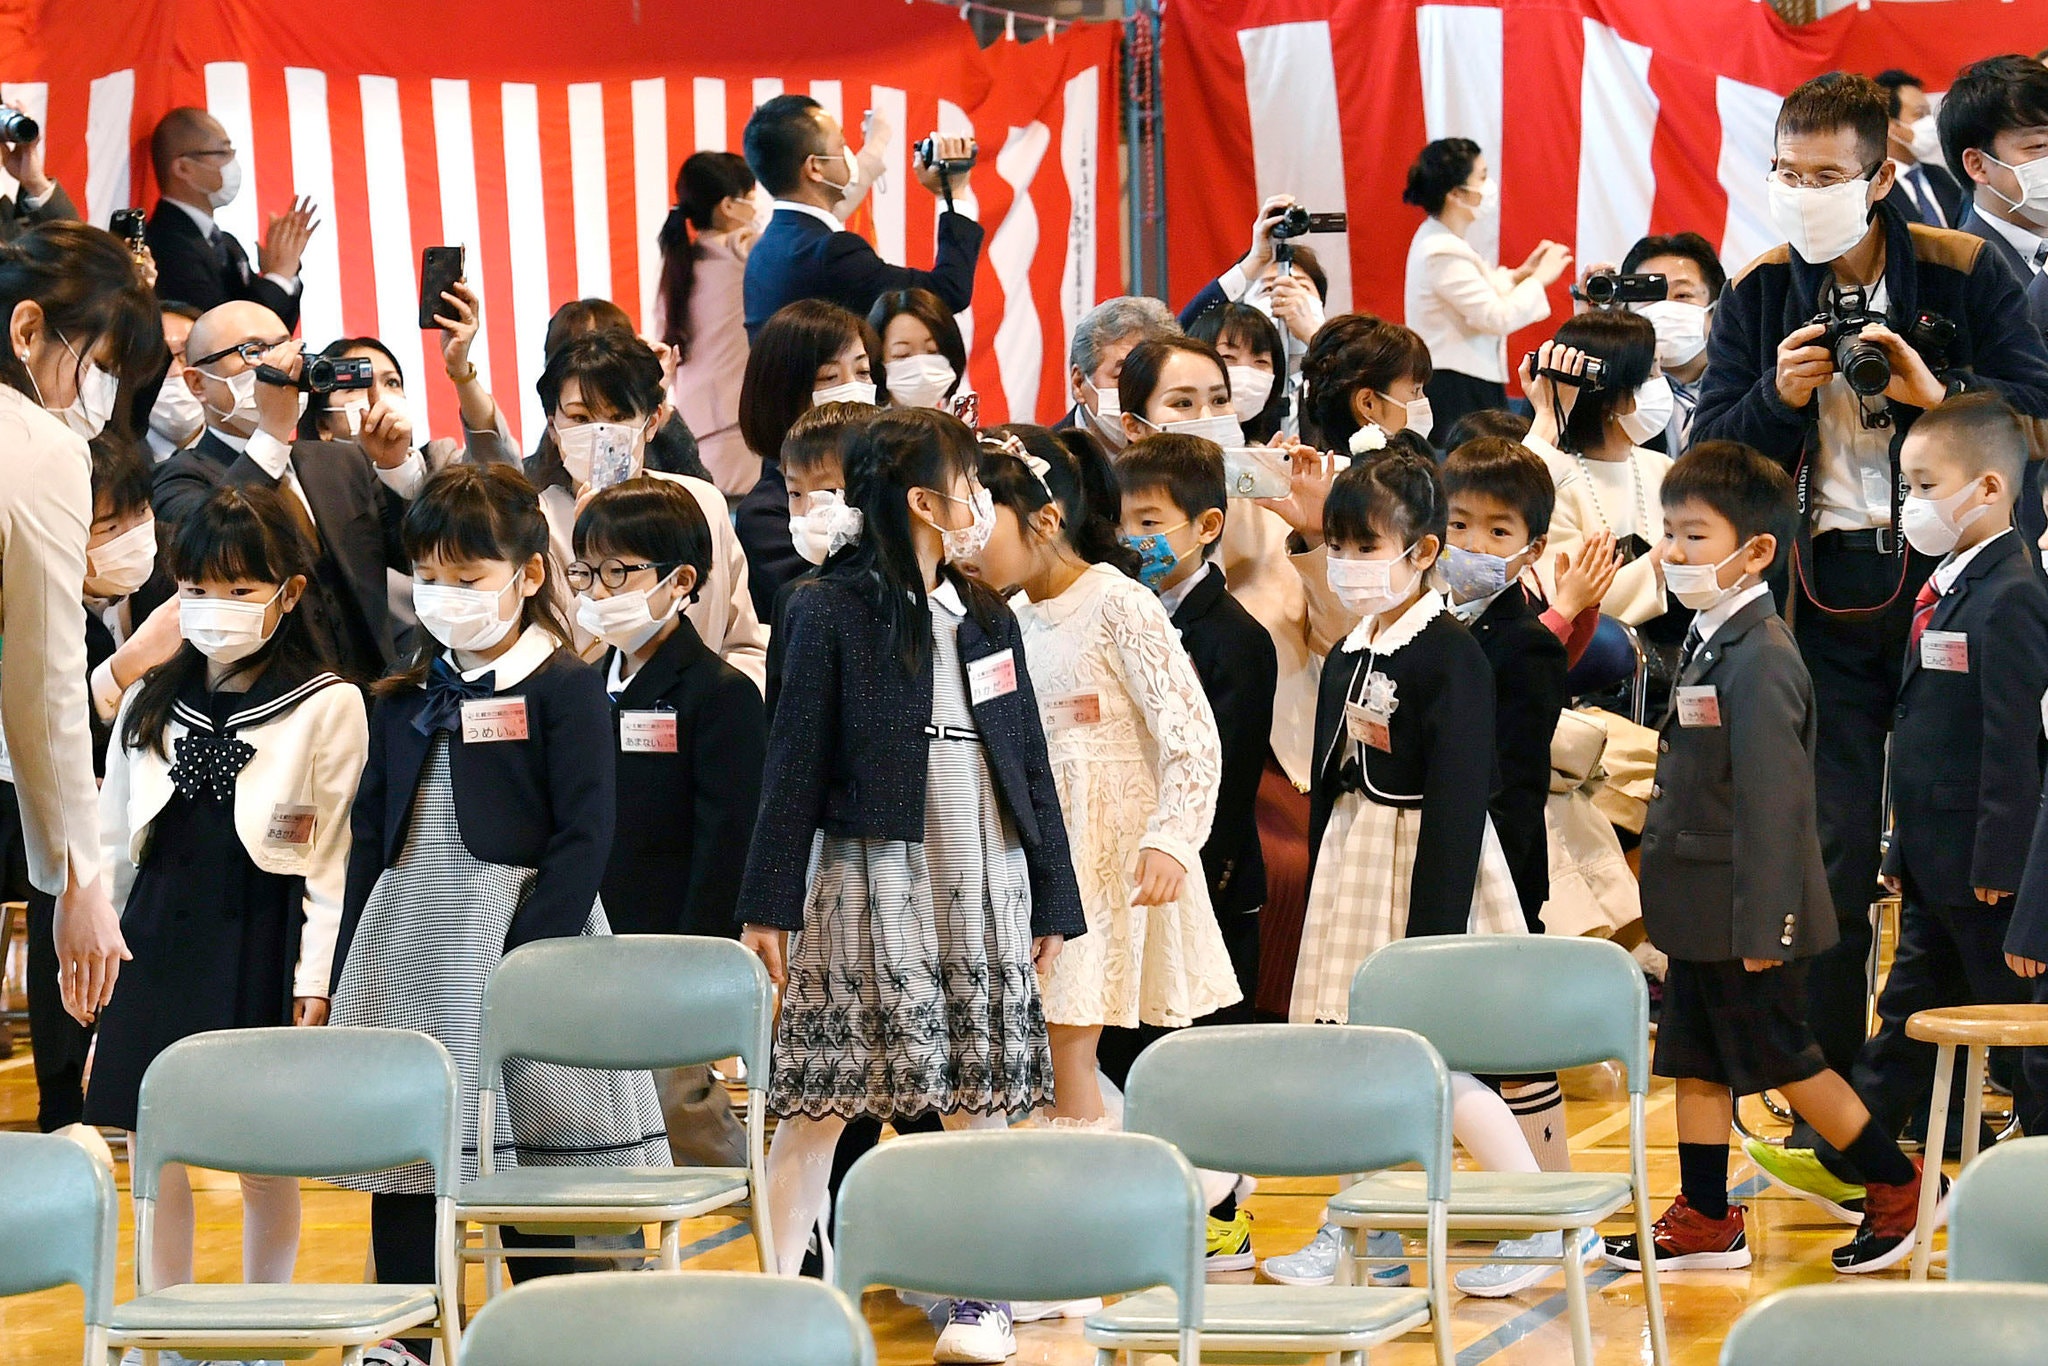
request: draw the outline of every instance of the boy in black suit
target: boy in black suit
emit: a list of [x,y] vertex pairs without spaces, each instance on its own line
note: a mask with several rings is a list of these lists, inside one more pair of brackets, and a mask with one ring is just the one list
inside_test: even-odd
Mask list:
[[[1891,751],[1892,834],[1881,874],[1887,888],[1904,896],[1898,950],[1878,1006],[1879,1028],[1858,1055],[1852,1080],[1878,1121],[1893,1132],[1928,1103],[1935,1047],[1906,1038],[1906,1022],[1914,1012],[1947,1005],[2023,1003],[2030,987],[2005,961],[2008,933],[2040,802],[2043,740],[2040,701],[2048,685],[2048,594],[2012,521],[2029,445],[2017,414],[1995,393],[1972,393],[1953,398],[1924,414],[1902,444],[1900,462],[1908,494],[1901,517],[1906,538],[1922,554],[1943,557],[1915,601]],[[1810,1199],[1827,1183],[1806,1169],[1796,1149],[1789,1156],[1765,1151],[1775,1166],[1794,1164],[1783,1185]],[[2015,1108],[2030,1132],[2041,1132],[2034,1078],[2021,1075],[2015,1087]],[[1855,1173],[1824,1150],[1818,1156],[1836,1176],[1854,1182]],[[1823,1189],[1839,1205],[1844,1192]]]
[[[1666,474],[1661,491],[1665,531],[1654,557],[1668,590],[1697,614],[1684,644],[1677,686],[1660,729],[1658,770],[1641,843],[1642,904],[1648,938],[1671,958],[1652,1071],[1676,1079],[1681,1194],[1655,1225],[1655,1258],[1665,1269],[1735,1269],[1750,1264],[1742,1209],[1727,1200],[1728,1146],[1735,1096],[1780,1089],[1813,1127],[1842,1148],[1869,1179],[1865,1217],[1854,1239],[1832,1255],[1837,1271],[1853,1275],[1891,1267],[1913,1251],[1921,1173],[1841,1076],[1828,1067],[1806,1019],[1805,966],[1838,938],[1820,847],[1814,777],[1816,710],[1812,681],[1764,580],[1795,517],[1790,477],[1756,450],[1730,441],[1696,443]],[[1636,1236],[1607,1240],[1607,1259],[1631,1271],[1643,1264]]]

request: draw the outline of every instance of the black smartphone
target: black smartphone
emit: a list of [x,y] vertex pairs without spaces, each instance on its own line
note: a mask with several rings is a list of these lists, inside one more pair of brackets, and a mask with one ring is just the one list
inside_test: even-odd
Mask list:
[[464,274],[465,248],[458,246],[430,246],[423,249],[421,259],[419,311],[419,328],[431,331],[439,326],[435,321],[436,315],[447,316],[451,307],[441,298]]
[[114,211],[110,218],[109,229],[113,234],[124,239],[132,251],[139,251],[145,243],[146,223],[143,211],[135,208],[125,208]]

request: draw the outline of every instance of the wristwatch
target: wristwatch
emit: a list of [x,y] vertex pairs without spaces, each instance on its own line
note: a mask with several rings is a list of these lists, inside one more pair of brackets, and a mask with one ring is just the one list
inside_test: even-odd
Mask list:
[[468,383],[475,380],[478,376],[478,372],[473,362],[465,362],[465,369],[459,373],[453,370],[446,370],[448,378],[457,385]]

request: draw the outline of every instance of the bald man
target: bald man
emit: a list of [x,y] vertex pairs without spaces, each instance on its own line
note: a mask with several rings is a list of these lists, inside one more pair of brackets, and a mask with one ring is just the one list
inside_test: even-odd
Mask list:
[[260,486],[286,493],[316,549],[316,569],[305,603],[338,671],[366,682],[382,675],[397,658],[385,569],[411,570],[398,541],[398,521],[426,475],[425,461],[414,448],[402,397],[379,399],[362,419],[360,436],[353,442],[298,441],[299,395],[295,384],[266,382],[258,372],[262,364],[296,377],[304,361],[278,315],[259,304],[236,300],[207,311],[191,325],[181,380],[199,400],[207,428],[195,444],[164,459],[154,474],[153,503],[158,520],[172,528],[224,483]]
[[182,106],[167,113],[151,135],[151,155],[162,198],[147,223],[146,240],[158,267],[156,293],[160,299],[179,301],[204,310],[235,299],[260,303],[284,321],[288,331],[297,326],[302,288],[299,273],[302,253],[317,224],[312,200],[295,201],[290,211],[270,216],[254,272],[240,243],[217,226],[212,213],[237,198],[243,177],[235,146],[224,127],[204,110]]

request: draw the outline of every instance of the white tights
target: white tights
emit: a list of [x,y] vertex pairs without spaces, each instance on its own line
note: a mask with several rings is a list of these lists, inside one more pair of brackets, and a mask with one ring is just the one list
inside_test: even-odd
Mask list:
[[[286,1283],[293,1277],[300,1232],[300,1198],[297,1178],[242,1174],[244,1281],[250,1283]],[[196,1218],[192,1190],[186,1168],[180,1163],[166,1163],[160,1171],[147,1284],[153,1290],[193,1282]]]
[[[826,1215],[833,1155],[847,1121],[834,1115],[817,1118],[797,1115],[779,1121],[766,1157],[769,1215],[779,1273],[794,1276],[800,1269],[813,1227]],[[979,1115],[962,1112],[940,1117],[946,1131],[1008,1128],[1008,1118],[1001,1114]]]
[[1535,1172],[1541,1170],[1523,1130],[1505,1100],[1470,1074],[1452,1073],[1452,1133],[1482,1170],[1494,1172]]

